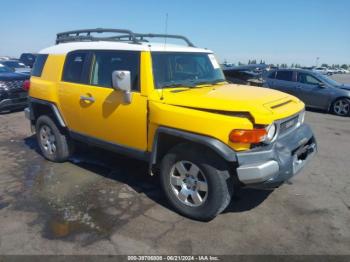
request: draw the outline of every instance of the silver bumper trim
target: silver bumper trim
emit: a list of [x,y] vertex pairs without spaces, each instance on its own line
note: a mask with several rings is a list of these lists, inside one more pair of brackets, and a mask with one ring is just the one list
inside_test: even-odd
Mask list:
[[25,118],[29,120],[31,120],[31,114],[29,106],[28,108],[27,106],[24,110]]
[[243,165],[237,168],[237,173],[239,180],[245,184],[257,183],[265,181],[277,174],[279,171],[279,166],[277,161],[272,160],[262,163],[257,163],[245,165]]

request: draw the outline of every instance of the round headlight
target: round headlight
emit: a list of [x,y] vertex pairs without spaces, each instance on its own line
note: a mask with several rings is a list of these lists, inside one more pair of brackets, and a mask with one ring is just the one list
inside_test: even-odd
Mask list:
[[275,136],[277,128],[276,129],[276,124],[272,123],[274,124],[269,125],[266,130],[267,132],[266,138],[267,142],[268,142],[272,141]]

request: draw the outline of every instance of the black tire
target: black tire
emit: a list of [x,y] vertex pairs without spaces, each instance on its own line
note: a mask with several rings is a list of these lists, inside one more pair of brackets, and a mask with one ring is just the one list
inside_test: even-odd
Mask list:
[[[185,144],[181,144],[176,146],[167,153],[162,160],[160,174],[162,188],[167,198],[176,211],[183,215],[196,220],[204,221],[208,221],[213,219],[227,207],[231,200],[234,190],[234,180],[229,171],[228,165],[225,161],[210,150],[201,146],[196,146]],[[206,180],[207,190],[205,200],[200,206],[190,206],[184,203],[179,199],[170,182],[174,165],[181,161],[190,162],[197,166],[204,175]]]
[[[36,133],[37,141],[41,150],[43,156],[47,159],[53,162],[65,162],[71,155],[73,151],[73,143],[67,135],[57,127],[57,124],[50,117],[46,115],[42,115],[37,119],[35,127],[36,127]],[[44,145],[45,141],[42,137],[48,138],[46,137],[50,137],[55,140],[49,144],[54,144],[55,150],[53,150],[53,146],[50,147],[52,150],[49,150],[47,146]],[[44,135],[48,134],[49,129],[51,135]],[[47,132],[44,134],[44,130]]]
[[[350,99],[346,98],[339,98],[332,103],[331,110],[332,113],[339,116],[349,116],[350,114]],[[339,106],[339,103],[344,103],[345,107],[341,111],[339,107],[337,109],[337,106]]]

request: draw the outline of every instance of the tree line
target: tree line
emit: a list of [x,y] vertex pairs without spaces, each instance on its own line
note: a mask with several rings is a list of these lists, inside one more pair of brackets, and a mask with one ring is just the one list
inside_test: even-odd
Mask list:
[[[325,63],[321,65],[321,67],[325,67],[333,69],[340,68],[347,70],[350,69],[350,64],[327,64]],[[290,64],[290,67],[289,65],[285,63],[280,63],[282,64],[268,64],[271,66],[275,66],[279,68],[302,68],[303,66],[301,64],[295,63]],[[263,60],[259,60],[261,61],[258,63],[259,62],[255,59],[249,59],[247,64],[250,65],[253,64],[265,64],[267,63]],[[241,66],[246,65],[246,63],[243,63],[239,61],[237,66]],[[226,59],[225,61],[225,65],[227,63]]]

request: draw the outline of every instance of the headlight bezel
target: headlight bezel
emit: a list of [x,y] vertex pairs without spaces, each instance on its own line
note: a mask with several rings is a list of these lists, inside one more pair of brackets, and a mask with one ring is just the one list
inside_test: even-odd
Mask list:
[[264,141],[263,142],[268,144],[273,142],[276,139],[277,135],[278,128],[276,123],[274,122],[272,123],[265,128],[266,130],[266,136]]

